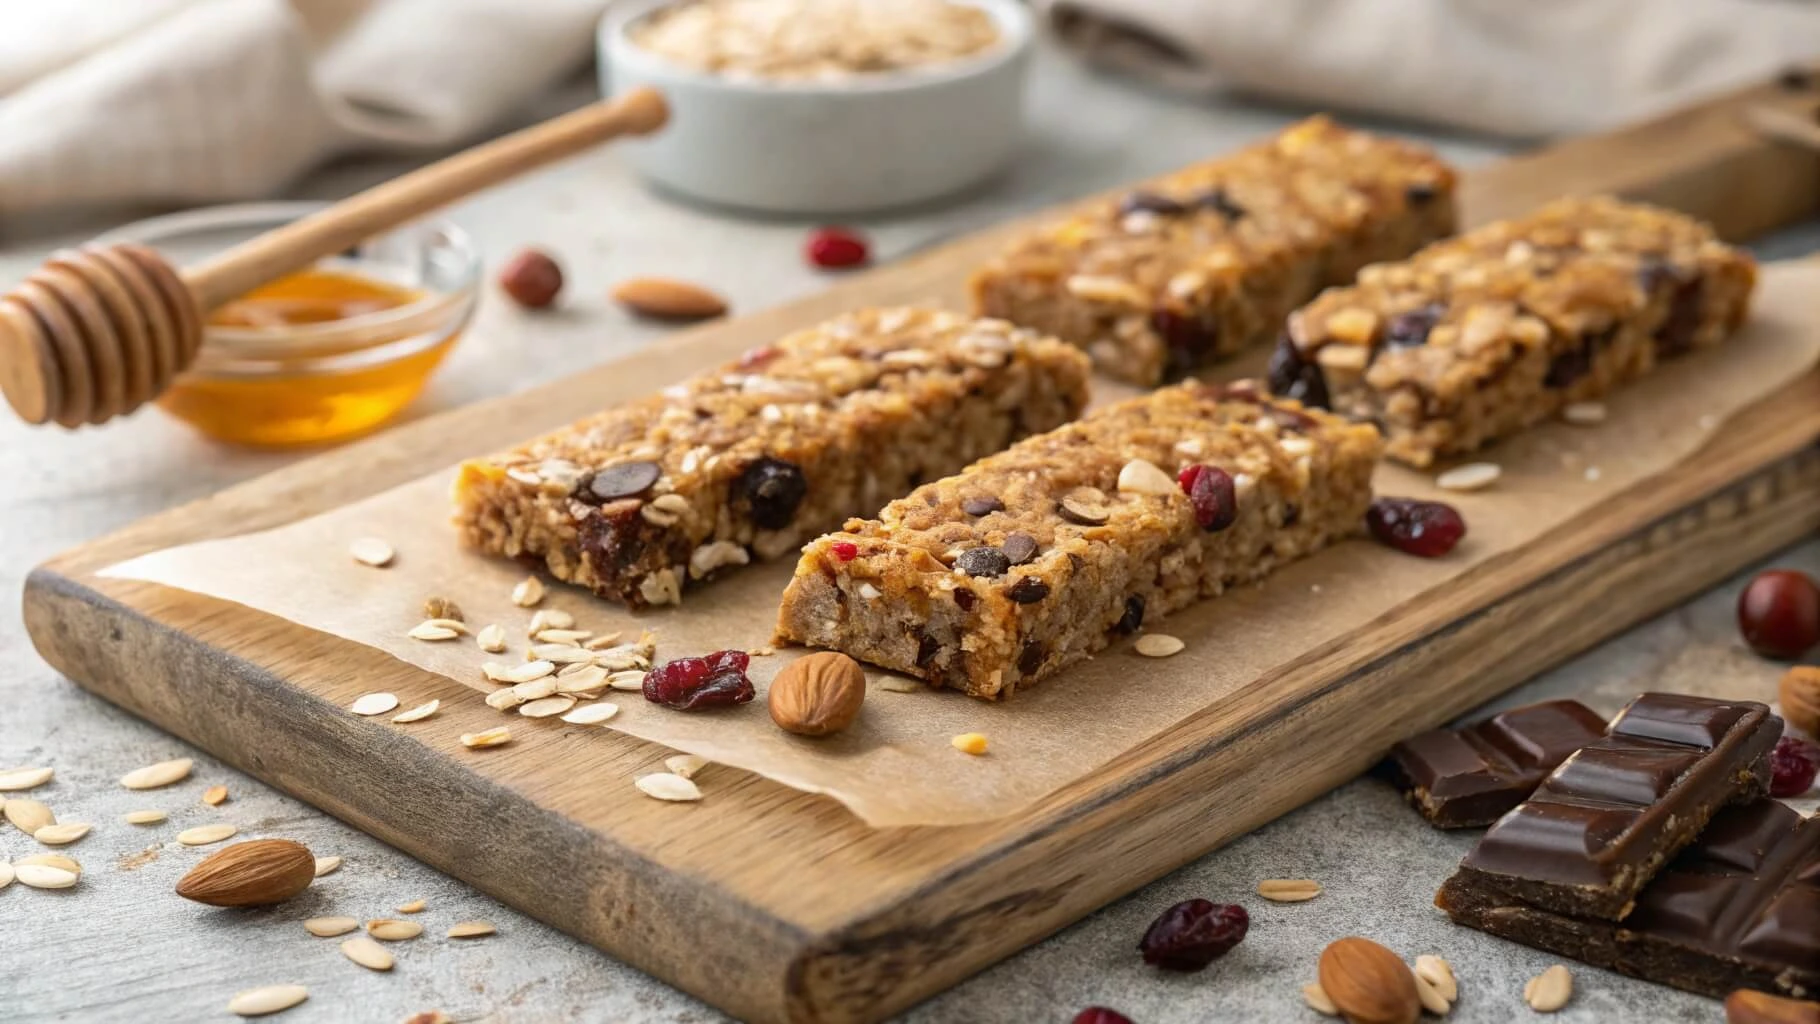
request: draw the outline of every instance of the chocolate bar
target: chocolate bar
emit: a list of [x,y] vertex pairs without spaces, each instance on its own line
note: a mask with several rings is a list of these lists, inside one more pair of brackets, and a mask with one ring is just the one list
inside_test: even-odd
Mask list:
[[1534,906],[1569,915],[1624,920],[1635,897],[1654,874],[1698,834],[1718,808],[1763,796],[1770,776],[1769,757],[1782,726],[1763,704],[1648,692],[1633,700],[1611,723],[1605,736],[1581,748],[1551,772],[1530,798],[1498,820],[1462,861],[1458,875]]
[[1696,840],[1636,896],[1635,908],[1623,923],[1570,916],[1527,905],[1461,871],[1443,885],[1435,901],[1458,924],[1625,974],[1718,998],[1742,987],[1807,999],[1820,992],[1820,820],[1804,817],[1776,800],[1766,798],[1720,811]]
[[1395,744],[1381,770],[1432,825],[1445,829],[1487,826],[1530,796],[1543,779],[1571,754],[1604,735],[1605,719],[1578,701],[1556,700],[1507,710],[1475,724],[1456,729],[1434,729]]

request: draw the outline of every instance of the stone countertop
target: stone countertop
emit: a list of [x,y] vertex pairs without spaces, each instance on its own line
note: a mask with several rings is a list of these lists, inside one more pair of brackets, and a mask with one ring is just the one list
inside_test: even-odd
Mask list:
[[[152,411],[121,424],[71,434],[0,424],[0,666],[0,765],[54,765],[57,779],[33,793],[66,819],[95,822],[95,832],[67,850],[86,866],[81,886],[66,892],[0,889],[0,1021],[142,1022],[232,1020],[223,1007],[234,991],[277,982],[307,985],[311,1000],[275,1019],[292,1022],[390,1022],[436,1007],[458,1021],[717,1022],[723,1015],[219,763],[71,685],[39,660],[18,624],[20,584],[31,566],[62,549],[302,457],[223,449]],[[1386,785],[1361,779],[1160,880],[904,1015],[910,1023],[1066,1021],[1088,1004],[1114,1007],[1140,1023],[1319,1020],[1299,999],[1323,945],[1342,934],[1372,935],[1404,956],[1438,952],[1454,965],[1463,995],[1451,1019],[1469,1023],[1522,1019],[1521,985],[1556,958],[1448,924],[1429,900],[1473,837],[1432,832]],[[742,220],[667,203],[642,191],[610,148],[490,192],[451,211],[497,264],[521,244],[545,245],[563,260],[570,280],[560,312],[528,316],[489,291],[476,324],[412,416],[544,382],[661,339],[665,330],[626,319],[604,297],[610,283],[637,273],[697,280],[728,294],[737,313],[771,305],[828,283],[800,261],[804,222]],[[1066,198],[1179,165],[1269,133],[1301,112],[1227,103],[1187,103],[1103,78],[1045,52],[1035,65],[1033,134],[1022,162],[1004,179],[952,206],[860,221],[882,259]],[[1768,697],[1779,669],[1742,650],[1730,617],[1738,580],[1534,680],[1500,705],[1577,693],[1608,714],[1643,688]],[[173,842],[176,830],[216,820],[238,824],[243,837],[289,836],[345,864],[288,905],[249,913],[209,909],[174,897],[173,882],[203,854]],[[1244,903],[1254,915],[1250,936],[1234,953],[1199,975],[1167,975],[1144,967],[1133,946],[1160,909],[1192,896]],[[1575,965],[1576,996],[1557,1021],[1717,1021],[1716,1002]],[[358,968],[298,924],[310,916],[380,917],[412,899],[426,899],[426,937],[396,946],[398,969],[383,976]],[[80,238],[91,225],[0,220],[0,282],[16,281],[56,245]],[[298,185],[297,196],[334,197],[400,171],[402,162],[369,161],[333,166]],[[191,780],[163,791],[129,793],[115,781],[130,768],[181,755],[197,758]],[[1251,890],[1264,877],[1313,877],[1326,891],[1307,904],[1268,904]],[[450,923],[476,917],[495,922],[499,935],[460,943],[439,937]],[[1440,139],[1447,156],[1465,164],[1496,155],[1484,144]],[[1775,560],[1820,574],[1820,542],[1809,542]],[[0,826],[0,860],[40,851],[16,830]],[[143,806],[170,810],[166,826],[123,825],[120,815]],[[1813,249],[1820,231],[1783,237],[1768,251],[1788,256]],[[232,795],[220,808],[201,805],[202,790],[221,783]],[[582,97],[575,89],[534,116]]]

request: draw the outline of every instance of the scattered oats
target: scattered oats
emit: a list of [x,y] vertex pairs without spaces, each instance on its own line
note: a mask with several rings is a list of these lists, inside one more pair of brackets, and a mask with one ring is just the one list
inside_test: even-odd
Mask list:
[[34,839],[42,845],[51,846],[61,846],[73,843],[87,835],[93,826],[85,823],[61,823],[43,826],[32,833]]
[[595,725],[604,723],[614,717],[618,711],[618,705],[602,702],[582,705],[561,716],[562,721],[577,725]]
[[315,857],[314,876],[319,878],[334,872],[340,868],[343,862],[341,857],[337,855],[321,857]]
[[597,654],[573,644],[538,644],[531,648],[527,656],[528,661],[544,661],[555,665],[584,664],[593,664]]
[[1117,479],[1117,491],[1153,495],[1169,495],[1179,493],[1181,489],[1174,477],[1147,460],[1135,459],[1123,465]]
[[120,779],[121,786],[133,790],[145,790],[163,787],[180,781],[188,777],[193,766],[192,758],[180,758],[151,765],[131,771]]
[[683,802],[699,801],[703,798],[700,790],[693,782],[679,775],[667,773],[658,773],[640,777],[635,780],[636,787],[648,796],[662,801]]
[[146,825],[162,823],[169,817],[165,811],[156,809],[133,810],[124,815],[122,820],[126,823],[134,825]]
[[514,587],[511,593],[511,599],[516,606],[527,608],[533,607],[541,602],[545,595],[545,586],[538,577],[532,576],[521,581]]
[[390,721],[396,724],[406,724],[423,720],[433,715],[440,709],[440,699],[433,699],[428,702],[393,716]]
[[534,637],[543,632],[552,629],[569,629],[574,627],[575,621],[572,615],[559,609],[543,609],[534,613],[527,628],[527,636]]
[[576,665],[568,667],[557,675],[556,692],[571,695],[593,695],[606,686],[608,674],[605,669],[592,665]]
[[504,669],[498,676],[499,681],[515,684],[528,683],[553,674],[556,670],[556,665],[548,660],[534,660]]
[[646,672],[638,670],[616,672],[609,676],[607,681],[610,688],[619,691],[642,691]]
[[557,679],[548,676],[528,682],[515,685],[510,689],[523,701],[534,701],[549,697],[556,693],[557,685]]
[[704,758],[691,754],[678,754],[665,759],[664,763],[669,772],[685,780],[693,780],[710,762]]
[[357,698],[350,706],[351,713],[361,716],[372,716],[386,713],[398,708],[399,699],[392,693],[370,693]]
[[594,637],[582,645],[590,650],[602,650],[616,645],[622,636],[622,632],[614,632]]
[[888,676],[880,680],[879,688],[884,691],[896,693],[909,693],[921,691],[925,688],[923,684],[917,680],[894,676]]
[[1316,881],[1304,879],[1267,879],[1259,882],[1257,886],[1257,893],[1264,898],[1276,902],[1301,902],[1310,900],[1321,894],[1322,888]]
[[305,929],[311,934],[318,937],[334,937],[353,931],[359,927],[359,921],[352,917],[323,917],[307,919],[303,923]]
[[967,733],[953,736],[950,743],[954,748],[964,753],[977,756],[986,753],[988,745],[987,737],[979,733]]
[[1184,641],[1167,634],[1154,633],[1141,636],[1135,643],[1135,649],[1139,654],[1149,657],[1160,658],[1172,656],[1185,648]]
[[387,566],[394,560],[396,553],[392,545],[380,538],[366,537],[354,541],[349,548],[350,555],[358,562],[372,567],[381,568]]
[[54,773],[51,767],[21,767],[0,772],[0,792],[12,792],[29,790],[50,781]]
[[464,746],[471,748],[485,748],[501,745],[510,741],[511,737],[508,727],[501,726],[486,730],[482,732],[462,734],[460,739]]
[[541,643],[566,645],[573,647],[580,647],[582,642],[589,639],[592,635],[591,631],[572,629],[561,629],[551,628],[540,631],[532,638]]
[[389,971],[395,966],[395,959],[392,954],[372,938],[362,935],[344,940],[340,945],[340,951],[350,960],[363,967],[376,971]]
[[40,889],[60,889],[72,887],[77,883],[80,877],[78,873],[44,864],[26,863],[22,861],[13,867],[13,872],[20,883],[28,887]]
[[1316,1012],[1327,1016],[1338,1017],[1340,1012],[1337,1006],[1325,992],[1318,982],[1312,982],[1302,986],[1302,992],[1305,1003]]
[[218,806],[227,800],[229,795],[228,788],[222,785],[217,785],[206,790],[202,797],[202,803],[211,806]]
[[367,922],[366,931],[375,938],[385,941],[403,941],[418,937],[423,931],[423,926],[417,922],[394,919],[375,919]]
[[3,890],[13,882],[15,877],[15,870],[11,864],[3,860],[0,860],[0,890]]
[[183,845],[194,846],[207,845],[222,841],[235,835],[238,831],[237,826],[226,822],[190,828],[179,833],[176,840]]
[[561,696],[551,696],[527,702],[519,707],[518,711],[521,716],[529,718],[546,718],[563,714],[571,710],[576,704],[575,698],[565,695]]
[[476,635],[477,644],[484,651],[490,653],[504,653],[507,649],[507,642],[504,628],[497,624],[492,624],[482,628]]
[[770,646],[760,646],[748,652],[751,657],[768,657],[775,654],[775,649]]
[[1561,411],[1562,419],[1569,424],[1579,426],[1591,426],[1600,424],[1606,421],[1608,412],[1604,403],[1593,401],[1568,403]]
[[1562,1009],[1572,997],[1573,980],[1569,969],[1563,965],[1557,964],[1548,968],[1541,974],[1531,979],[1525,984],[1523,992],[1525,1002],[1538,1013],[1552,1013]]
[[426,907],[426,901],[421,899],[416,899],[397,906],[396,911],[400,913],[413,914],[422,912]]
[[1584,479],[1589,482],[1597,482],[1601,477],[1601,472],[1599,468],[1595,466],[1588,466],[1584,472]]
[[283,1011],[304,1002],[308,997],[307,990],[302,985],[287,984],[268,986],[244,991],[237,994],[227,1004],[228,1011],[243,1017],[263,1016]]
[[489,922],[476,920],[460,922],[450,927],[446,935],[452,939],[474,938],[492,935],[496,933],[496,927]]
[[498,711],[509,711],[526,702],[527,698],[523,697],[517,692],[515,687],[509,687],[489,693],[484,701],[488,706]]
[[15,869],[22,866],[31,865],[38,865],[56,868],[80,876],[82,872],[81,865],[74,859],[66,855],[55,853],[44,853],[20,858],[14,862]]
[[1418,978],[1425,980],[1435,987],[1443,998],[1450,1003],[1458,999],[1458,990],[1457,981],[1448,962],[1439,956],[1425,954],[1417,957],[1414,966],[1414,972]]
[[412,628],[407,634],[410,638],[427,642],[436,642],[456,639],[461,635],[461,631],[427,621]]
[[0,806],[0,815],[26,835],[31,836],[40,829],[56,823],[55,814],[44,804],[34,800],[19,798],[5,800]]
[[1497,482],[1501,475],[1501,467],[1495,463],[1477,462],[1459,466],[1440,473],[1435,479],[1435,484],[1443,490],[1466,492],[1482,490]]

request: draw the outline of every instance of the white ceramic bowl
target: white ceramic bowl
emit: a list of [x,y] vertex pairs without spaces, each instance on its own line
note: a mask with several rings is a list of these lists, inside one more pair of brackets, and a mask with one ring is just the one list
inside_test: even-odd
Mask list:
[[1019,0],[959,0],[983,8],[997,23],[1003,42],[981,55],[921,70],[860,74],[840,81],[764,81],[723,77],[682,66],[635,44],[626,29],[670,0],[624,0],[613,5],[599,29],[600,77],[604,95],[648,85],[663,91],[671,106],[671,122],[656,135],[622,143],[638,171],[657,186],[698,200],[756,211],[791,214],[846,214],[914,204],[957,193],[1003,169],[1023,138],[1023,88],[1033,38],[1031,16]]

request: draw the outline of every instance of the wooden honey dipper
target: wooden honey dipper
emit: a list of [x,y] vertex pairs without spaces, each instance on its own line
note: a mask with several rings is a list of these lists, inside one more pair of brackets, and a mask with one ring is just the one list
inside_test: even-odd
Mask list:
[[95,425],[132,411],[160,394],[194,361],[203,339],[205,313],[255,288],[471,193],[621,135],[650,133],[666,123],[669,111],[661,93],[643,87],[472,148],[355,195],[328,208],[248,240],[197,265],[180,270],[151,248],[133,243],[89,247],[57,253],[0,301],[0,392],[28,424]]

